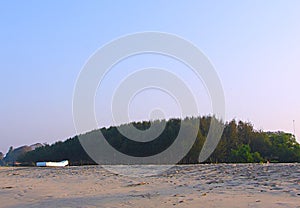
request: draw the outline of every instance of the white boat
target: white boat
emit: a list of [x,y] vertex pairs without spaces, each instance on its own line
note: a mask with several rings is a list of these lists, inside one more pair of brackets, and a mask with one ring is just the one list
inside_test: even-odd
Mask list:
[[37,161],[36,166],[41,167],[64,167],[68,165],[69,163],[69,161],[67,160],[63,160],[65,161],[57,162],[38,162]]

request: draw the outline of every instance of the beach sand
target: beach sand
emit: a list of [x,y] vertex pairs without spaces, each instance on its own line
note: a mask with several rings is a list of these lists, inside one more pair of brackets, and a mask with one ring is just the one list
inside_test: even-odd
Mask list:
[[0,207],[119,207],[217,207],[273,207],[300,207],[300,164],[202,164],[200,165],[188,165],[176,166],[165,172],[158,175],[147,177],[128,177],[110,172],[100,166],[90,166],[55,168],[21,167],[0,167]]

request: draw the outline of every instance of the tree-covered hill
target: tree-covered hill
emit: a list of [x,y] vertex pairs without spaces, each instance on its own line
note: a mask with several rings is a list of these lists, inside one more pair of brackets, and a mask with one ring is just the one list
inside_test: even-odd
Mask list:
[[[252,124],[245,122],[232,120],[226,123],[222,137],[217,147],[213,153],[206,161],[210,163],[222,162],[226,163],[251,162],[300,162],[300,146],[296,141],[294,135],[283,132],[268,132],[258,131],[254,129]],[[159,137],[152,141],[145,143],[135,143],[131,140],[129,140],[118,131],[116,127],[104,128],[94,131],[101,131],[108,143],[120,152],[137,157],[143,157],[156,154],[163,151],[171,145],[177,137],[180,126],[183,121],[190,126],[191,130],[193,128],[198,129],[195,125],[196,118],[187,118],[185,119],[175,119],[148,122],[137,122],[131,123],[137,128],[141,130],[147,129],[156,122],[164,122],[165,127]],[[82,147],[77,136],[62,142],[56,142],[55,144],[42,146],[19,157],[17,160],[25,164],[33,164],[38,161],[59,161],[68,159],[72,165],[96,164],[87,154]],[[184,164],[193,163],[198,163],[198,158],[207,135],[212,117],[207,116],[200,118],[199,130],[194,144],[186,156],[179,162]],[[86,133],[91,134],[92,132]]]
[[4,157],[3,153],[0,152],[0,165],[13,165],[17,163],[18,163],[18,158],[23,157],[26,153],[34,150],[39,147],[43,146],[42,144],[38,143],[34,144],[30,146],[27,146],[27,145],[19,147],[15,149],[11,146],[8,151],[6,155]]

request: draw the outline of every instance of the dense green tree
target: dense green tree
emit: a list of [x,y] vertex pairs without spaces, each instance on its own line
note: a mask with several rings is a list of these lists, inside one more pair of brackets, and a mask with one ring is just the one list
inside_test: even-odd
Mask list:
[[250,144],[253,137],[253,133],[254,133],[252,124],[251,123],[239,121],[237,128],[238,128],[238,136],[240,144]]
[[299,162],[300,160],[300,146],[297,142],[294,135],[288,133],[280,132],[270,132],[268,133],[271,144],[271,148],[270,154],[269,156],[271,160],[281,162]]
[[259,131],[261,132],[254,132],[253,135],[252,139],[249,145],[250,145],[251,150],[255,152],[259,152],[261,155],[261,156],[265,158],[270,156],[272,149],[271,151],[271,147],[272,145],[268,135],[266,133]]
[[259,155],[261,154],[257,152],[252,153],[251,150],[250,146],[248,144],[244,144],[239,147],[237,148],[239,149],[233,150],[231,151],[230,160],[233,162],[246,163],[259,162],[263,162],[263,158]]

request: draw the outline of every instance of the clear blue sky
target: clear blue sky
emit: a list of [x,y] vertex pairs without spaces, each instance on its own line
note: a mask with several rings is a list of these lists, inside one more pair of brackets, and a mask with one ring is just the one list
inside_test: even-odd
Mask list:
[[[39,142],[52,142],[66,139],[76,134],[72,118],[72,95],[77,76],[90,55],[107,42],[129,33],[148,31],[159,31],[177,34],[192,42],[206,54],[213,63],[222,82],[225,93],[227,121],[233,118],[252,122],[256,129],[293,131],[293,120],[295,120],[298,142],[300,135],[300,99],[299,95],[300,81],[300,1],[253,0],[245,1],[193,1],[114,1],[28,1],[0,1],[0,92],[1,96],[0,109],[0,151],[7,152],[9,145],[17,146]],[[110,126],[110,120],[99,116],[99,125]],[[142,106],[139,112],[132,116],[141,119],[145,117]],[[141,106],[143,98],[137,98],[132,105]],[[157,92],[148,92],[147,96],[162,96]],[[127,64],[122,66],[135,66],[134,60]],[[101,101],[96,108],[98,115],[101,108]],[[209,113],[204,105],[204,113]],[[181,70],[173,69],[180,74]]]

